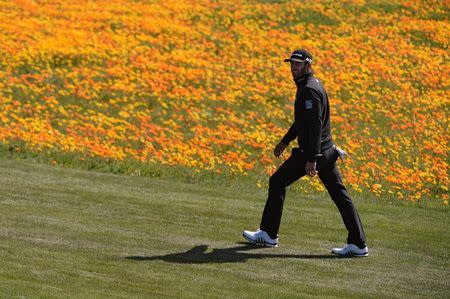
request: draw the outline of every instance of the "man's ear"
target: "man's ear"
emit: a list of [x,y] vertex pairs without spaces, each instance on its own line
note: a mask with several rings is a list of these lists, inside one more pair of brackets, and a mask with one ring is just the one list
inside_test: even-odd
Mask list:
[[310,63],[306,63],[305,65],[306,69],[307,72],[311,71],[312,67]]

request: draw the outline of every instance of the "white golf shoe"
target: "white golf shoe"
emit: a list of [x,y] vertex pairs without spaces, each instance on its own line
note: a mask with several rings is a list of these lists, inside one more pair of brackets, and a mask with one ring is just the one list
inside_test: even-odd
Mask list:
[[277,247],[278,245],[278,238],[273,239],[264,231],[259,229],[256,231],[250,231],[244,230],[243,233],[243,237],[251,243],[260,246],[273,247]]
[[357,246],[353,244],[346,244],[344,247],[340,248],[333,248],[331,252],[340,256],[352,256],[363,257],[368,256],[368,248],[366,245],[365,247],[361,249]]

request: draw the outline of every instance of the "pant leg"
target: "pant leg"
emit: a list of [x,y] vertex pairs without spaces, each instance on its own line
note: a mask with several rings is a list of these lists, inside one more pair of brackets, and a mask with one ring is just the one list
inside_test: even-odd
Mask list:
[[365,234],[357,211],[342,181],[341,175],[337,167],[336,163],[332,163],[323,169],[318,173],[319,177],[325,186],[332,199],[336,205],[341,215],[348,233],[347,243],[351,243],[361,247],[366,244]]
[[305,165],[306,167],[306,161],[302,155],[294,149],[291,156],[284,162],[270,178],[269,183],[269,189],[268,196],[263,213],[261,222],[260,229],[266,231],[272,238],[276,238],[278,233],[281,220],[282,213],[286,190],[286,187],[290,185],[297,180],[306,174]]

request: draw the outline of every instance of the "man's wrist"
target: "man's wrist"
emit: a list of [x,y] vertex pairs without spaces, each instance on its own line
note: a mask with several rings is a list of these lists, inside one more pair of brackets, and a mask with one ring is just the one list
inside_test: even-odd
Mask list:
[[314,163],[312,162],[317,162],[318,158],[318,155],[307,155],[307,162]]

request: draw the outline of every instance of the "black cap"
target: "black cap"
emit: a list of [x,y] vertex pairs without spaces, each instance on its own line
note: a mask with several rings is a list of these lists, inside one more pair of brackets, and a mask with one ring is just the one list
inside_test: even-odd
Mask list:
[[307,50],[303,49],[298,50],[298,49],[291,53],[291,55],[290,58],[285,59],[284,62],[289,62],[293,61],[298,62],[307,62],[312,63],[312,56]]

